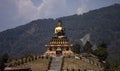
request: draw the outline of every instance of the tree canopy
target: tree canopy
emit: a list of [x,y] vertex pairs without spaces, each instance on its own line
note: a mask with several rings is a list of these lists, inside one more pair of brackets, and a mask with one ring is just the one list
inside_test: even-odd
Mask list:
[[107,47],[106,49],[107,45],[104,43],[99,43],[101,44],[97,46],[99,47],[94,51],[94,54],[101,60],[99,61],[104,61],[107,57],[108,56]]
[[72,50],[73,52],[79,54],[80,52],[81,47],[80,44],[77,43],[73,45]]

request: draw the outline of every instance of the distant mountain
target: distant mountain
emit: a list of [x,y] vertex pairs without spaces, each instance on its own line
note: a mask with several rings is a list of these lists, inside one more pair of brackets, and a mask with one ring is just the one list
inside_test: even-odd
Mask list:
[[56,25],[57,21],[57,20],[61,19],[63,23],[64,29],[65,27],[66,34],[72,43],[79,42],[81,38],[85,35],[89,33],[90,34],[90,38],[92,42],[92,43],[97,44],[102,41],[106,42],[108,45],[109,56],[108,59],[111,60],[120,60],[120,43],[119,45],[120,39],[120,4],[114,4],[114,5],[87,12],[89,13],[85,13],[82,15],[75,15],[64,17],[58,18],[54,20],[55,19],[41,19],[35,20],[25,25],[20,26],[12,29],[9,29],[0,33],[0,54],[7,52],[9,53],[11,57],[17,57],[22,56],[26,54],[35,53],[42,53],[47,49],[43,46],[47,43],[49,43],[49,41],[54,34],[54,29]]

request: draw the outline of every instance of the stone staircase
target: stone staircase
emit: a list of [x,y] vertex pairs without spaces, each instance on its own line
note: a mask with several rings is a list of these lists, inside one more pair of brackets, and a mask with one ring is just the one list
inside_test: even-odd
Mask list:
[[62,57],[54,57],[53,56],[52,61],[50,65],[50,69],[47,71],[61,71],[62,61]]

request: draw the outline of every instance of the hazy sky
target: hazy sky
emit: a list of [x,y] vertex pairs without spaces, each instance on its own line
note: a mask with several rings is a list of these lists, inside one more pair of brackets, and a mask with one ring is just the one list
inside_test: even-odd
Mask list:
[[87,11],[91,10],[107,6],[111,5],[115,3],[119,3],[120,5],[120,0],[0,0],[0,31],[7,30],[5,29],[13,28],[17,26],[25,24],[31,21],[36,19],[51,18],[56,18],[70,15],[77,14],[83,14],[85,12],[89,12]]

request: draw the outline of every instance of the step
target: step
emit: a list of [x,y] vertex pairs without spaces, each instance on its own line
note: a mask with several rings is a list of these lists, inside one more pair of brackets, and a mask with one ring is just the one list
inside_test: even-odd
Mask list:
[[61,69],[62,61],[62,57],[53,57],[52,61],[50,65],[50,70],[47,71],[60,71]]

